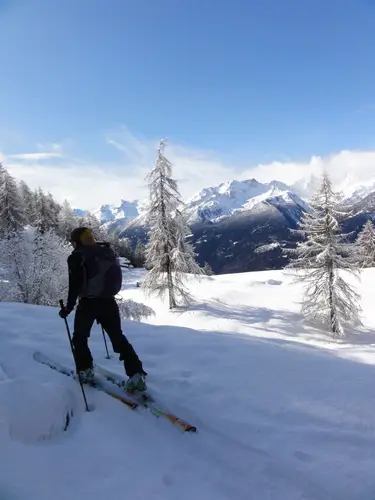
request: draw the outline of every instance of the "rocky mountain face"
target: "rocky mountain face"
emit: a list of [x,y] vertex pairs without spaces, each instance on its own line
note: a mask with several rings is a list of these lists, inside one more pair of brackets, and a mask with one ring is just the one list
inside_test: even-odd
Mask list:
[[[198,262],[203,265],[207,261],[216,273],[228,273],[281,268],[285,265],[286,259],[282,249],[293,246],[295,242],[290,230],[296,228],[302,213],[309,209],[307,200],[300,197],[301,190],[278,181],[262,183],[253,179],[244,181],[232,181],[204,189],[186,203],[185,209],[192,232]],[[107,229],[120,231],[120,237],[126,237],[132,240],[135,246],[138,240],[147,241],[147,228],[145,224],[145,204],[137,201],[129,202],[123,200],[119,206],[104,205],[94,213]],[[344,232],[353,231],[353,238],[368,218],[375,218],[375,183],[364,186],[360,186],[348,193],[344,203],[352,208],[343,225]]]

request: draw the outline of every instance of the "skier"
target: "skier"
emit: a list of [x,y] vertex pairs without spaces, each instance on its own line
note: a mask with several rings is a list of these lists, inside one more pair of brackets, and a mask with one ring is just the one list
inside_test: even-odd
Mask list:
[[138,391],[143,391],[147,389],[145,379],[146,373],[143,369],[142,364],[132,346],[122,332],[119,309],[114,296],[121,290],[122,280],[122,272],[117,259],[109,244],[96,242],[91,230],[86,227],[78,227],[71,234],[71,243],[74,249],[68,258],[69,280],[69,288],[66,308],[61,309],[59,313],[61,318],[66,318],[73,310],[79,298],[74,321],[73,342],[77,367],[84,383],[92,380],[94,376],[93,359],[88,344],[88,340],[94,321],[97,320],[108,334],[115,352],[120,354],[120,360],[124,361],[125,372],[129,378],[126,389],[131,392]]

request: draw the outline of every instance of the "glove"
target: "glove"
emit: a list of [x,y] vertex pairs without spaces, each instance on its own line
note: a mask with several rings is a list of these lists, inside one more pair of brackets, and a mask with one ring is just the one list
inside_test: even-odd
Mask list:
[[59,314],[59,316],[63,319],[67,318],[71,311],[71,310],[68,309],[64,307],[65,308],[60,309]]

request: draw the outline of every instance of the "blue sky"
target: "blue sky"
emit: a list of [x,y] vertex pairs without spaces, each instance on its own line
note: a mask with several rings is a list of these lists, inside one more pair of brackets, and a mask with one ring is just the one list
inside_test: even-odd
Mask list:
[[[135,183],[132,190],[127,184],[124,196],[141,193],[141,176],[152,158],[154,143],[158,138],[168,136],[186,196],[210,183],[234,176],[241,177],[255,165],[296,162],[309,163],[313,155],[324,156],[344,150],[375,150],[375,0],[134,0],[0,0],[0,155],[11,170],[47,187],[75,200],[77,195],[52,183],[43,172],[47,165],[58,173],[89,175],[89,165],[104,178],[104,174],[129,178]],[[195,175],[189,182],[186,161],[191,169],[200,169],[208,162],[209,176]],[[104,194],[102,199],[107,201],[116,192]],[[215,175],[213,163],[220,167]]]

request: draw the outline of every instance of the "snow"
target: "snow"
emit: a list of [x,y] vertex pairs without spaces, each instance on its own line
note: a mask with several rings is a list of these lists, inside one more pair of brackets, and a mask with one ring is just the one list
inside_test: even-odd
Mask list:
[[120,220],[124,222],[124,224],[129,222],[139,216],[139,204],[138,200],[130,202],[122,199],[119,205],[103,205],[99,208],[93,212],[93,215],[98,218],[101,223],[103,224],[117,220]]
[[[242,181],[232,180],[213,187],[206,188],[190,199],[186,201],[185,206],[189,224],[204,221],[217,221],[224,217],[245,211],[259,211],[259,204],[266,202],[276,205],[285,205],[307,208],[306,204],[292,189],[282,182],[276,181],[261,183],[254,179]],[[110,227],[116,222],[124,228],[138,227],[146,224],[145,216],[147,211],[147,200],[130,202],[122,200],[119,206],[111,205],[104,205],[93,213],[106,227]]]
[[[262,183],[254,179],[240,181],[234,180],[228,181],[219,185],[206,188],[202,190],[186,202],[186,208],[189,224],[205,221],[217,222],[222,218],[246,211],[257,213],[265,210],[265,202],[275,206],[286,205],[293,209],[293,207],[300,208],[307,211],[310,195],[320,184],[320,179],[314,176],[310,176],[290,186],[276,180],[270,182]],[[120,204],[104,205],[94,211],[94,214],[106,228],[117,227],[126,228],[142,226],[146,225],[145,216],[147,209],[147,200],[140,200],[130,201],[121,200]],[[362,184],[355,183],[349,176],[337,187],[344,193],[344,203],[349,206],[359,201],[375,191],[375,181]],[[74,209],[74,213],[81,214],[86,213],[82,210]]]
[[[152,298],[147,300],[136,284],[146,276],[143,270],[125,272],[123,297],[144,303],[157,312],[142,323],[124,321],[124,331],[140,356],[148,373],[150,391],[167,406],[198,428],[197,434],[182,434],[169,423],[146,413],[136,413],[103,393],[87,388],[87,397],[94,410],[86,413],[78,383],[32,360],[32,352],[39,350],[63,363],[72,365],[67,335],[56,308],[0,302],[0,500],[68,500],[137,499],[190,500],[194,498],[208,500],[236,499],[241,500],[333,500],[372,499],[374,494],[375,402],[374,398],[375,348],[373,301],[375,290],[375,269],[365,269],[360,286],[364,326],[362,330],[349,332],[348,339],[334,342],[323,332],[303,322],[299,312],[301,287],[292,283],[289,274],[274,271],[207,277],[189,283],[196,302],[187,310],[168,311],[168,303]],[[89,341],[96,362],[122,373],[122,368],[114,353],[107,361],[100,328],[95,324]],[[65,431],[67,411],[73,415]]]
[[370,194],[375,192],[375,181],[373,180],[362,184],[354,183],[350,177],[342,184],[341,188],[344,198],[343,202],[347,205],[352,205],[358,202],[363,199]]
[[51,440],[64,432],[68,421],[73,417],[79,403],[74,392],[70,390],[65,385],[48,382],[46,383],[37,383],[26,378],[18,377],[8,382],[6,386],[5,397],[5,408],[7,411],[7,420],[9,427],[9,435],[12,440],[30,444]]
[[298,195],[290,191],[289,187],[281,182],[275,181],[268,183],[260,183],[254,179],[242,181],[231,181],[223,183],[218,186],[205,189],[191,199],[187,202],[186,211],[189,216],[189,223],[199,222],[203,220],[208,220],[214,222],[222,218],[245,211],[257,210],[260,203],[286,204],[297,205],[305,209],[306,205]]
[[273,242],[273,243],[262,245],[254,249],[254,252],[257,253],[261,253],[268,252],[268,251],[276,249],[280,247],[280,243],[278,242]]

